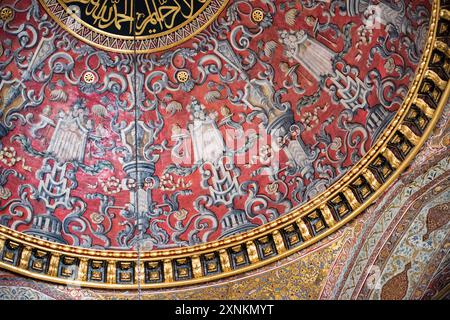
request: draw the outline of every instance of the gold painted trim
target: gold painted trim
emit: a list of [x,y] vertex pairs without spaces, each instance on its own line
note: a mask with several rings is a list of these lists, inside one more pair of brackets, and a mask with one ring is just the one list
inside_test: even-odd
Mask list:
[[[46,281],[97,288],[118,289],[148,289],[188,285],[215,280],[249,271],[277,261],[307,247],[334,232],[358,215],[380,196],[411,162],[432,131],[450,96],[450,82],[441,78],[439,74],[431,70],[429,66],[434,49],[445,53],[446,59],[450,59],[448,46],[442,41],[436,47],[436,37],[438,18],[442,16],[439,1],[433,3],[428,39],[414,79],[407,96],[394,118],[375,144],[362,159],[339,180],[327,190],[307,203],[274,221],[245,233],[220,240],[191,247],[147,252],[139,254],[135,251],[94,250],[62,245],[38,239],[4,227],[0,225],[0,267],[30,277]],[[120,283],[117,277],[121,263],[126,263],[140,261],[145,265],[149,262],[155,262],[161,266],[159,270],[162,280],[156,283],[142,282],[138,285],[136,280],[132,283]],[[51,256],[50,271],[39,274],[28,267],[26,248],[40,250]],[[62,265],[66,256],[79,262],[77,281],[69,280],[54,274],[57,260]],[[419,137],[409,126],[407,116],[413,105],[418,107],[429,120]],[[402,133],[413,146],[406,155],[401,156],[391,146],[397,133]],[[103,263],[105,270],[103,274],[104,281],[93,281],[89,276],[90,264],[94,261]],[[392,171],[386,179],[376,176],[372,168],[379,162],[380,157],[384,157]],[[373,190],[363,201],[353,183],[363,176]],[[204,264],[209,262],[201,258],[206,255],[215,256],[220,270],[213,274],[205,274]],[[441,92],[430,94],[428,99],[419,96],[419,92],[424,86],[425,81],[434,85]],[[262,251],[261,242],[274,246],[276,252],[266,257],[260,255]],[[294,230],[301,239],[292,247],[289,234],[284,229]],[[181,273],[178,268],[191,268],[191,279],[177,278]],[[339,208],[332,207],[334,199],[340,199]],[[3,258],[7,252],[13,258],[7,261]],[[436,96],[440,97],[432,103],[426,102]],[[345,216],[340,216],[340,208],[344,208]],[[22,263],[22,256],[26,259]]]
[[334,219],[330,210],[328,206],[326,204],[324,207],[323,205],[320,209],[323,215],[326,222],[329,227],[333,227],[336,223],[335,219]]
[[283,239],[279,231],[277,230],[275,230],[272,234],[276,248],[276,249],[278,253],[282,253],[286,251],[286,247],[285,247]]
[[420,137],[415,134],[407,125],[403,125],[403,124],[399,127],[399,131],[414,145],[418,145],[420,140]]

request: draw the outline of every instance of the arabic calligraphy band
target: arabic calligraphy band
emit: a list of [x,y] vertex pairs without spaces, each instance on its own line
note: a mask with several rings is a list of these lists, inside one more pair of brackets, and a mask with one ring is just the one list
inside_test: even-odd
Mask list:
[[160,34],[171,31],[193,20],[198,13],[205,9],[210,0],[105,0],[57,0],[61,5],[73,14],[80,15],[77,18],[95,28],[114,34],[119,34],[125,36],[144,36],[154,34]]

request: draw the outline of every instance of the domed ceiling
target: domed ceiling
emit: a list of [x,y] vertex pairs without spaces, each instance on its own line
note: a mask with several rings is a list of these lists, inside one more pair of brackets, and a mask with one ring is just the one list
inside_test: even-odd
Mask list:
[[75,281],[87,286],[123,288],[172,286],[216,279],[262,266],[303,248],[335,231],[367,207],[405,168],[432,129],[449,95],[448,75],[450,70],[448,39],[449,12],[437,2],[400,0],[391,2],[374,0],[296,1],[159,0],[155,1],[109,0],[7,0],[0,3],[0,267],[45,280],[58,282]]

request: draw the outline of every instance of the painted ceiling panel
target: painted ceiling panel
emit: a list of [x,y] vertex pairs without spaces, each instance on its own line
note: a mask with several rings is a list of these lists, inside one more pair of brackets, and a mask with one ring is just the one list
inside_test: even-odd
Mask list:
[[448,10],[445,3],[403,0],[395,2],[358,0],[328,1],[167,1],[153,7],[154,2],[65,0],[19,1],[7,0],[0,3],[0,234],[1,266],[14,272],[29,271],[42,279],[60,282],[71,280],[96,287],[133,288],[137,286],[169,286],[206,281],[264,266],[303,248],[334,232],[363,210],[399,175],[426,139],[445,105],[449,92]]

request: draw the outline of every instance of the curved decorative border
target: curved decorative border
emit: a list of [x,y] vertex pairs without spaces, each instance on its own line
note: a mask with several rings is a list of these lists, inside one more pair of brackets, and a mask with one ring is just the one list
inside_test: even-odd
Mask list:
[[362,159],[336,183],[323,193],[304,205],[288,214],[246,233],[221,240],[185,248],[139,253],[135,251],[101,251],[61,245],[38,239],[0,226],[0,267],[34,278],[59,283],[97,288],[120,289],[145,289],[178,286],[214,280],[244,272],[266,265],[300,250],[320,240],[344,225],[368,207],[407,167],[432,131],[450,95],[450,48],[447,44],[450,38],[450,3],[446,0],[442,6],[438,0],[433,5],[429,35],[420,63],[408,94],[399,111],[376,143]]
[[[135,37],[115,35],[100,30],[92,26],[87,26],[85,22],[75,15],[71,15],[67,12],[67,8],[62,5],[56,0],[39,0],[42,6],[45,10],[58,24],[63,29],[78,39],[102,50],[124,53],[149,53],[166,50],[182,43],[192,38],[211,24],[227,5],[229,0],[210,0],[207,6],[191,20],[186,22],[179,26],[174,30],[164,32],[158,35],[142,36]],[[73,30],[66,25],[70,17],[80,23],[83,26],[77,30]]]

